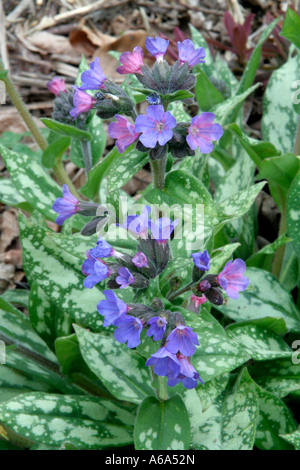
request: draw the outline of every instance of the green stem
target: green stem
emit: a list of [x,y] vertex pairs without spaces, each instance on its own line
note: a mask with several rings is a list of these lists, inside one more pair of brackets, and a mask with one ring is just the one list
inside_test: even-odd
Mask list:
[[162,401],[166,401],[168,398],[167,389],[162,377],[158,376],[154,373],[153,366],[150,366],[151,373],[152,377],[152,380],[154,384],[153,386],[157,399],[162,402]]
[[[32,135],[34,139],[42,151],[44,152],[48,146],[48,143],[40,131],[27,108],[21,97],[18,93],[11,80],[8,75],[1,79],[5,84],[6,91],[8,94],[12,103],[16,108]],[[67,184],[71,191],[75,197],[80,198],[79,194],[75,188],[69,177],[66,172],[61,162],[60,162],[53,166],[53,170],[60,184]],[[0,71],[6,71],[1,60],[0,59]]]
[[86,173],[87,176],[92,167],[92,160],[91,145],[89,141],[87,140],[81,140],[81,146],[83,155],[83,159]]
[[195,282],[192,281],[186,286],[180,289],[169,296],[167,297],[170,301],[181,295],[186,292],[192,289],[195,285],[199,284],[199,281]]
[[300,155],[300,116],[298,119],[297,131],[295,144],[294,149],[294,153],[296,156]]
[[[273,275],[279,279],[282,267],[284,257],[285,249],[285,245],[281,245],[277,250],[274,257],[272,271]],[[286,226],[286,202],[281,190],[278,186],[279,195],[280,193],[281,203],[281,216],[278,237],[282,235],[286,232],[287,227]]]
[[154,160],[151,161],[151,167],[152,171],[153,181],[154,188],[157,188],[163,190],[165,183],[165,173],[167,158],[167,153],[162,159]]

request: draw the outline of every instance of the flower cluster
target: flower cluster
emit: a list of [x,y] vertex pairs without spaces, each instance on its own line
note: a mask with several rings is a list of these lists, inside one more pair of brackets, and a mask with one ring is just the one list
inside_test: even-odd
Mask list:
[[[204,273],[210,270],[210,258],[206,249],[205,251],[192,254],[193,259],[198,280],[194,289],[195,293],[191,299],[196,308],[207,301],[217,305],[223,305],[223,295],[221,289],[224,290],[229,298],[235,299],[239,298],[239,292],[245,291],[249,284],[249,279],[244,274],[246,270],[246,263],[241,259],[237,259],[228,261],[223,270],[219,274],[215,275],[211,274],[207,275],[203,278]],[[201,297],[194,295],[201,293]]]
[[[114,333],[116,341],[127,344],[129,348],[136,348],[141,342],[140,336],[143,329],[147,330],[146,335],[161,344],[158,350],[146,361],[146,365],[153,367],[154,374],[167,378],[168,386],[175,386],[181,382],[186,388],[195,388],[202,379],[191,363],[191,359],[199,345],[198,337],[191,327],[186,326],[184,317],[179,313],[166,310],[160,299],[155,299],[150,306],[139,304],[127,304],[116,295],[114,290],[128,288],[143,289],[148,287],[152,279],[159,275],[168,265],[170,252],[168,242],[178,222],[165,217],[154,220],[150,219],[151,209],[148,205],[138,214],[129,215],[123,223],[117,223],[118,226],[126,229],[138,240],[137,249],[134,257],[116,250],[112,245],[100,236],[95,247],[88,250],[82,266],[85,287],[91,289],[100,282],[107,280],[107,289],[103,290],[106,299],[100,301],[97,306],[98,313],[104,317],[104,326],[116,326]],[[239,292],[248,288],[249,280],[244,274],[246,267],[244,261],[240,259],[228,262],[219,274],[206,274],[211,268],[211,261],[208,250],[191,254],[194,264],[193,279],[186,290],[192,290],[191,302],[188,307],[191,311],[198,312],[201,305],[208,301],[218,306],[224,302],[222,290],[232,299],[239,298]],[[58,198],[52,206],[59,214],[57,222],[62,223],[69,217],[81,211],[81,205],[88,204],[78,201],[70,192],[67,186],[63,187],[63,198]],[[181,290],[170,295],[169,301],[180,295]],[[91,215],[92,209],[86,209]]]
[[[136,105],[125,91],[123,87],[116,84],[106,77],[101,67],[99,58],[95,58],[88,69],[81,74],[81,86],[73,86],[73,92],[67,92],[63,79],[54,78],[47,86],[57,97],[53,117],[64,122],[76,121],[79,127],[83,127],[90,110],[95,109],[98,116],[105,119],[114,117],[116,121],[109,124],[108,131],[109,135],[116,140],[116,147],[120,153],[124,153],[129,146],[136,142],[137,150],[148,151],[151,159],[163,158],[166,152],[170,151],[175,158],[180,158],[194,154],[198,147],[202,153],[210,153],[213,149],[213,142],[221,138],[223,130],[219,123],[214,123],[215,117],[214,113],[204,112],[194,117],[190,123],[178,122],[172,114],[167,110],[171,95],[181,90],[189,90],[195,86],[196,79],[192,72],[192,67],[205,62],[205,52],[203,48],[196,48],[191,40],[187,39],[177,43],[178,59],[172,67],[165,61],[164,57],[168,47],[169,41],[159,37],[147,37],[145,47],[156,60],[152,70],[144,63],[144,53],[142,47],[135,47],[132,52],[124,52],[120,57],[121,65],[117,68],[117,72],[123,75],[135,75],[143,87],[140,92],[144,94],[149,104],[145,114],[137,115]],[[122,113],[132,118],[135,122],[130,122]],[[70,95],[72,99],[72,105],[70,108]],[[188,96],[194,96],[190,92]]]

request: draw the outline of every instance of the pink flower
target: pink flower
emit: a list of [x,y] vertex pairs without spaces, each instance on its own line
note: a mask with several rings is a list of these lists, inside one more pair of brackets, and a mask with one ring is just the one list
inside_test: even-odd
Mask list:
[[200,116],[196,116],[192,118],[191,125],[188,130],[188,135],[186,138],[188,144],[193,151],[199,146],[201,152],[204,154],[212,152],[213,148],[212,140],[213,141],[220,139],[223,134],[223,130],[220,124],[214,123],[215,115],[212,113],[207,112],[203,112]]
[[96,100],[88,94],[77,87],[74,86],[75,92],[73,98],[73,102],[74,106],[70,112],[70,114],[73,118],[74,121],[81,113],[82,113],[90,111],[93,107],[96,102]]
[[122,153],[139,137],[139,133],[135,132],[134,125],[130,123],[127,119],[119,115],[115,115],[116,120],[117,122],[110,123],[108,127],[108,132],[111,138],[117,139],[116,145],[118,152]]
[[195,306],[196,308],[200,305],[204,304],[207,300],[207,299],[204,294],[200,297],[195,296],[197,295],[192,295],[191,298],[191,300],[195,302]]
[[51,93],[52,92],[54,95],[58,96],[61,92],[65,93],[67,91],[66,88],[64,79],[63,79],[56,77],[47,83],[47,87]]
[[138,46],[134,48],[132,53],[128,51],[129,52],[124,52],[120,57],[120,62],[122,65],[117,68],[117,72],[120,74],[132,74],[137,73],[142,74],[142,71],[140,67],[144,65],[143,58],[143,49]]
[[229,298],[235,299],[239,298],[239,291],[244,291],[248,287],[249,283],[249,279],[243,275],[246,269],[246,263],[241,259],[237,259],[233,261],[232,260],[228,261],[223,270],[217,275],[217,280],[220,286],[225,290]]
[[138,252],[132,259],[133,264],[137,267],[143,268],[144,267],[148,267],[148,262],[147,258],[145,254],[141,252]]

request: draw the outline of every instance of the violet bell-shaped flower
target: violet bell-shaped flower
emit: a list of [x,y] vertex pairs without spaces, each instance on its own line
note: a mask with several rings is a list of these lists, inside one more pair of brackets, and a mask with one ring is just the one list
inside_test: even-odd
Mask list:
[[200,151],[204,154],[212,152],[213,147],[212,141],[216,141],[220,139],[223,134],[223,130],[220,124],[216,123],[213,123],[215,117],[214,113],[204,112],[199,116],[192,117],[191,125],[188,130],[188,135],[186,138],[188,144],[193,151],[199,146]]
[[116,139],[116,146],[119,153],[124,153],[127,148],[134,142],[138,139],[139,133],[135,131],[135,126],[131,123],[125,118],[121,116],[116,114],[115,118],[117,122],[113,122],[109,124],[108,129],[109,136]]
[[246,266],[245,262],[241,259],[236,259],[233,261],[231,260],[227,262],[223,270],[217,275],[217,280],[220,286],[225,290],[229,298],[235,299],[239,298],[239,292],[244,290],[248,287],[250,280],[243,274],[246,270]]
[[132,52],[127,51],[127,52],[122,53],[119,59],[119,60],[122,65],[117,68],[116,71],[120,74],[133,74],[135,73],[142,74],[141,66],[144,66],[143,57],[144,56],[143,49],[138,46],[134,48]]

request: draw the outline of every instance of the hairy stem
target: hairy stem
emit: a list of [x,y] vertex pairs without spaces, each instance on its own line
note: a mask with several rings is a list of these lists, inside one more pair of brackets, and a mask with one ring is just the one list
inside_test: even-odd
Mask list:
[[153,183],[154,187],[163,190],[165,183],[165,173],[167,158],[167,153],[162,159],[154,160],[151,161],[151,166],[153,179]]

